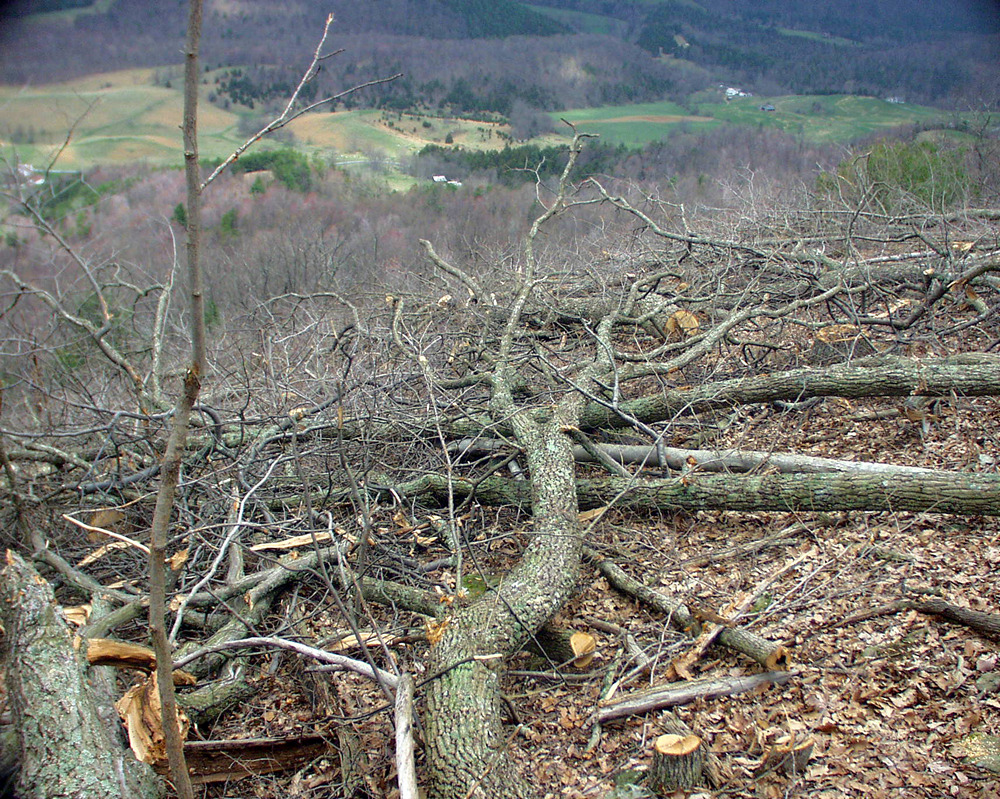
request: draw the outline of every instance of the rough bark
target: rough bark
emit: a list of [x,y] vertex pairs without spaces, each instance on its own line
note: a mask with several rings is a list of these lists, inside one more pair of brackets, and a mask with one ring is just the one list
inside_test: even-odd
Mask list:
[[[875,356],[844,365],[819,369],[805,368],[754,377],[708,383],[700,386],[670,389],[658,394],[620,403],[620,408],[624,413],[648,423],[669,419],[681,412],[695,412],[744,404],[789,400],[805,400],[813,397],[838,396],[851,398],[881,396],[944,396],[952,393],[968,396],[990,396],[1000,394],[1000,355],[970,353],[943,358],[921,360],[889,356]],[[589,429],[629,427],[631,423],[609,408],[593,403],[581,412],[580,425]]]
[[[834,473],[810,474],[734,475],[693,472],[673,478],[654,480],[611,478],[577,480],[575,485],[580,509],[598,508],[613,502],[614,507],[636,509],[660,509],[823,512],[852,510],[933,512],[970,515],[1000,515],[1000,475],[939,471],[926,473],[862,474]],[[527,507],[530,501],[529,487],[524,482],[491,476],[480,481],[454,480],[449,484],[455,496],[464,498],[472,494],[483,504]],[[413,482],[395,487],[398,493],[427,502],[441,502],[447,496],[449,481],[439,475],[427,475]]]
[[1000,614],[989,613],[965,608],[937,599],[932,598],[919,602],[905,601],[905,605],[926,614],[938,615],[969,627],[985,635],[1000,639]]
[[521,444],[525,447],[531,477],[530,488],[535,533],[517,567],[475,603],[446,619],[442,639],[432,647],[430,672],[442,674],[428,686],[425,723],[431,795],[437,799],[461,799],[469,797],[526,799],[536,793],[516,770],[505,752],[511,738],[502,730],[498,671],[504,658],[517,651],[531,635],[561,607],[574,589],[580,559],[581,539],[578,530],[571,445],[555,418],[538,425],[524,414],[513,419]]
[[703,741],[697,736],[682,737],[674,734],[669,734],[658,737],[654,744],[648,779],[649,784],[659,795],[665,795],[679,788],[690,788],[702,784],[702,777],[705,747]]
[[3,658],[7,671],[6,681],[16,733],[20,771],[16,794],[23,799],[46,799],[57,796],[69,799],[160,797],[163,788],[149,767],[140,763],[100,716],[86,678],[87,666],[81,649],[74,646],[73,635],[59,611],[50,587],[29,564],[8,550],[4,567],[0,573],[0,620],[3,626]]

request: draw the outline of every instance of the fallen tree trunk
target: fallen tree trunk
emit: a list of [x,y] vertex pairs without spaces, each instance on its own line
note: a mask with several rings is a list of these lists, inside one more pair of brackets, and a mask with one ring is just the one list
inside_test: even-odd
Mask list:
[[[884,474],[933,474],[936,470],[923,467],[911,467],[875,462],[825,458],[787,453],[732,449],[722,450],[691,449],[634,445],[596,444],[596,448],[617,463],[655,467],[660,465],[659,458],[662,450],[665,466],[679,471],[696,467],[700,470],[715,472],[723,471],[744,472],[765,468],[771,468],[786,473],[809,473],[860,472]],[[507,443],[497,439],[464,439],[451,445],[450,450],[465,457],[491,454],[508,447]],[[599,460],[581,446],[575,446],[572,451],[577,462],[595,462]]]
[[55,602],[51,588],[30,565],[8,549],[4,568],[0,572],[0,622],[3,628],[3,662],[7,668],[6,682],[17,740],[17,758],[20,770],[16,794],[22,798],[60,796],[69,799],[159,797],[163,788],[149,767],[140,762],[101,718],[85,677],[86,664],[82,650],[74,647],[73,636]]
[[486,592],[477,602],[440,621],[440,639],[432,642],[429,673],[439,675],[427,685],[424,725],[431,795],[437,799],[525,799],[536,793],[518,772],[507,751],[511,738],[502,731],[499,671],[504,658],[519,650],[530,636],[566,602],[576,585],[582,543],[578,528],[571,446],[557,419],[538,425],[524,413],[513,418],[520,442],[525,446],[531,481],[525,484],[525,504],[531,504],[535,533],[519,563],[496,588]]
[[597,709],[595,720],[602,724],[611,720],[645,713],[664,708],[687,704],[700,699],[706,700],[750,691],[764,685],[786,683],[793,675],[789,672],[782,671],[744,676],[695,680],[655,687],[622,696]]
[[938,615],[969,627],[983,634],[1000,639],[1000,615],[964,608],[934,597],[920,602],[911,602],[907,605],[922,613]]
[[[620,408],[625,415],[649,423],[670,419],[682,412],[691,413],[736,405],[786,400],[800,401],[814,397],[836,396],[852,398],[884,396],[945,396],[953,393],[966,396],[994,396],[1000,394],[1000,355],[969,353],[944,358],[920,360],[881,355],[854,361],[850,364],[817,369],[805,368],[748,378],[741,378],[682,388],[669,389],[661,393],[620,403]],[[590,429],[631,427],[632,423],[612,409],[592,402],[581,412],[580,427]]]
[[[1000,475],[932,470],[925,474],[832,473],[812,474],[728,475],[691,472],[678,477],[656,480],[609,478],[576,480],[576,492],[581,510],[612,504],[618,508],[756,511],[901,511],[1000,516]],[[449,486],[455,497],[466,498],[474,493],[477,500],[484,504],[528,507],[531,487],[524,482],[492,476],[476,482],[431,474],[393,488],[398,494],[425,502],[441,504],[447,501]]]

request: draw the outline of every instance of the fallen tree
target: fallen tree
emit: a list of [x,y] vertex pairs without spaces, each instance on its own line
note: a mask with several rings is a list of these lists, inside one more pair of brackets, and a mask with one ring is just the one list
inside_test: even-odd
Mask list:
[[[824,414],[830,430],[854,424],[830,398],[865,400],[916,448],[942,425],[936,408],[920,406],[918,423],[907,401],[937,397],[956,417],[976,414],[978,398],[1000,395],[1000,360],[978,306],[997,304],[994,259],[984,257],[968,268],[943,242],[930,250],[893,251],[910,236],[910,224],[860,215],[861,232],[837,215],[782,222],[783,236],[748,235],[736,217],[722,229],[691,233],[671,209],[634,196],[630,201],[595,184],[574,185],[571,171],[584,139],[576,136],[562,181],[538,188],[543,207],[519,243],[518,253],[485,268],[423,245],[429,269],[407,291],[347,298],[333,291],[264,299],[245,327],[255,333],[209,344],[216,373],[193,408],[191,439],[180,454],[179,502],[169,517],[166,632],[177,659],[192,658],[190,670],[201,682],[178,701],[199,719],[214,719],[257,689],[238,654],[262,645],[326,663],[325,669],[347,663],[299,617],[329,613],[342,627],[335,640],[352,640],[349,670],[371,678],[368,710],[386,712],[396,703],[400,736],[400,774],[408,772],[408,674],[414,674],[427,766],[417,776],[432,797],[531,797],[535,792],[511,752],[522,743],[504,726],[504,668],[571,599],[588,567],[581,565],[586,543],[600,536],[601,520],[618,514],[663,519],[700,511],[1000,515],[1000,478],[991,472],[987,446],[946,468],[870,462],[842,447],[819,455],[742,449],[740,435],[760,416],[791,426],[805,413]],[[85,625],[85,637],[137,636],[131,624],[144,611],[149,585],[134,564],[135,552],[148,552],[149,488],[158,477],[172,415],[161,400],[170,365],[183,362],[163,333],[163,319],[147,319],[151,356],[117,347],[99,328],[86,332],[103,361],[93,359],[67,382],[47,385],[47,404],[58,401],[75,413],[39,414],[35,384],[58,367],[66,353],[54,349],[41,370],[29,357],[17,364],[24,379],[13,390],[5,390],[2,460],[8,496],[7,542],[61,582],[60,599],[102,598],[111,604]],[[703,619],[686,598],[655,590],[595,550],[587,558],[615,588],[670,619],[672,628],[695,634]],[[795,657],[750,620],[718,629],[715,642],[748,658],[750,668],[782,669]],[[638,219],[657,240],[654,259],[645,245],[619,262],[581,244],[576,216],[625,236]],[[804,366],[817,332],[835,324],[852,325],[876,353],[844,363]],[[941,281],[913,284],[933,258],[936,275],[955,275],[962,291],[941,291]],[[38,286],[9,277],[24,305],[37,298],[52,307]],[[820,226],[846,253],[836,260],[818,250]],[[923,352],[898,326],[939,343]],[[294,629],[296,640],[263,634],[269,626]],[[968,340],[949,327],[967,323],[979,331]],[[962,221],[973,230],[992,222],[982,216]],[[962,304],[965,286],[975,286],[973,305]],[[266,340],[273,358],[266,363],[256,348]]]

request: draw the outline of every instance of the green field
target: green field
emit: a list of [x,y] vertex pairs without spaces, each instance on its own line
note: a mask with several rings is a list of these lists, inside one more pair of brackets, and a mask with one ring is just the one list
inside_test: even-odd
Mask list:
[[628,27],[627,23],[605,15],[541,6],[532,5],[531,8],[536,12],[544,15],[573,29],[592,34],[613,36],[624,38]]
[[[704,129],[724,123],[776,128],[817,143],[847,142],[860,137],[908,124],[942,119],[945,115],[939,110],[911,104],[895,104],[874,98],[851,96],[794,96],[780,97],[742,97],[726,102],[720,97],[717,102],[700,102],[693,114],[674,103],[668,102],[594,108],[552,113],[553,119],[564,118],[576,125],[581,132],[598,133],[606,143],[640,146],[660,139],[681,124],[690,129]],[[762,111],[760,106],[774,105],[775,111]]]
[[694,129],[714,126],[719,123],[709,116],[693,115],[677,104],[666,102],[569,110],[550,114],[559,129],[565,130],[565,126],[559,124],[560,119],[564,119],[573,124],[579,132],[595,133],[600,136],[602,142],[637,147],[659,140],[673,128],[682,123]]
[[[147,162],[158,165],[179,165],[183,163],[181,142],[182,96],[177,80],[172,88],[153,85],[154,70],[140,69],[97,75],[66,83],[26,88],[0,86],[0,151],[4,156],[40,166],[45,165],[59,152],[58,169],[80,169],[99,163]],[[505,126],[494,123],[409,114],[387,115],[371,110],[308,114],[288,125],[303,150],[311,153],[371,156],[375,154],[392,159],[398,159],[431,143],[444,143],[449,134],[456,145],[468,147],[501,146]],[[237,130],[241,117],[252,114],[248,109],[222,110],[203,99],[199,109],[200,155],[206,159],[226,157],[246,138]]]
[[[895,104],[875,98],[848,95],[840,96],[794,96],[736,98],[729,102],[699,104],[700,113],[731,123],[774,127],[791,134],[803,136],[808,141],[819,143],[849,142],[854,139],[906,125],[944,119],[945,114],[937,109],[904,103]],[[773,105],[776,111],[760,111],[763,105]]]
[[[30,88],[0,87],[0,152],[9,160],[14,158],[40,166],[47,165],[61,148],[57,168],[80,169],[100,163],[146,162],[157,165],[181,165],[182,96],[177,80],[171,88],[154,85],[154,70],[137,69],[91,76],[71,82]],[[680,125],[692,130],[705,129],[725,123],[776,128],[816,143],[844,142],[903,125],[944,118],[939,110],[908,104],[894,104],[873,98],[845,96],[744,97],[725,102],[716,92],[703,92],[693,112],[669,101],[583,109],[551,113],[560,135],[543,137],[542,143],[549,144],[564,140],[566,128],[558,120],[567,119],[581,131],[599,134],[602,142],[637,147],[659,140]],[[398,160],[430,143],[443,144],[450,137],[456,146],[471,148],[498,148],[504,146],[507,127],[498,123],[418,114],[397,114],[371,110],[313,113],[295,120],[289,127],[302,150],[310,154],[370,157]],[[241,117],[253,113],[245,109],[223,110],[203,100],[200,107],[200,150],[203,158],[224,158],[244,140],[238,129]],[[774,105],[775,111],[761,111],[762,105]]]

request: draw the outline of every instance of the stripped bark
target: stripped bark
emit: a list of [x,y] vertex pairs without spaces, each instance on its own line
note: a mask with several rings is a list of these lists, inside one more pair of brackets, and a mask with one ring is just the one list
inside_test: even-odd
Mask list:
[[725,678],[708,678],[660,686],[622,696],[599,708],[595,714],[595,720],[603,724],[611,720],[642,714],[668,707],[689,704],[700,699],[706,700],[751,691],[765,685],[786,683],[793,675],[789,672],[768,672],[760,674]]

